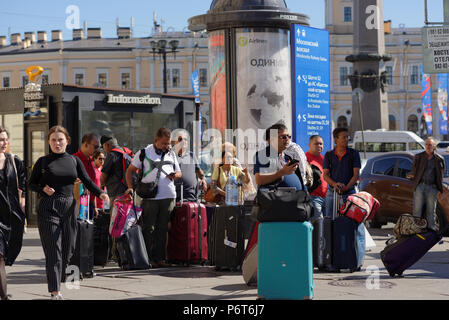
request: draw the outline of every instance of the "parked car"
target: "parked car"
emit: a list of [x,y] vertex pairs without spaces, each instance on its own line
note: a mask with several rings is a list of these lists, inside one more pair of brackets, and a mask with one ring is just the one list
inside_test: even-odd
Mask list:
[[437,148],[445,148],[449,147],[449,141],[439,141],[437,144]]
[[[383,225],[389,222],[395,222],[400,215],[406,213],[412,214],[413,210],[413,197],[414,191],[413,186],[413,182],[407,178],[407,174],[411,171],[412,163],[416,152],[392,152],[369,159],[361,173],[360,178],[360,190],[369,192],[380,201],[380,206],[379,210],[374,218],[370,223],[370,227],[379,228]],[[444,183],[449,185],[449,154],[442,150],[436,151],[445,158],[445,162]],[[441,207],[437,204],[437,215],[441,230],[447,223]]]

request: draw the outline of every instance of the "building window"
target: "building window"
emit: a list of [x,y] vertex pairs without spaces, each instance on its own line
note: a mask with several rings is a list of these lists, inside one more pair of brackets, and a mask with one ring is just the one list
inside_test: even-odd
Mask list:
[[84,74],[82,73],[76,73],[75,76],[75,85],[84,86]]
[[107,74],[105,73],[98,73],[97,77],[97,81],[101,86],[106,87],[107,87]]
[[10,77],[3,77],[2,82],[2,87],[5,88],[9,88],[10,86]]
[[130,73],[126,72],[127,73],[121,73],[121,88],[124,89],[130,89],[131,87]]
[[393,130],[392,131],[396,130],[396,121],[395,116],[390,114],[389,117],[389,130]]
[[22,76],[22,86],[24,87],[29,83],[29,79],[28,76]]
[[179,88],[180,86],[180,69],[168,69],[167,72],[167,79],[170,86],[170,87],[175,88]]
[[344,7],[344,22],[352,22],[352,7]]
[[200,83],[200,87],[206,87],[208,86],[207,69],[203,68],[204,69],[199,69],[199,75]]
[[420,66],[414,65],[412,67],[411,65],[410,83],[412,85],[418,85],[421,77],[419,67]]
[[418,134],[418,117],[415,115],[411,115],[408,117],[407,124],[407,130],[415,133]]
[[43,74],[41,78],[41,84],[44,85],[49,84],[49,75],[47,74]]
[[344,116],[340,116],[339,118],[338,116],[337,123],[337,127],[340,128],[348,128],[348,122],[346,117]]
[[351,67],[340,67],[340,73],[339,71],[340,79],[340,86],[345,86],[350,84],[349,81],[348,75],[353,73],[352,72],[353,68]]
[[391,66],[386,66],[387,78],[387,84],[389,85],[393,85],[393,67]]

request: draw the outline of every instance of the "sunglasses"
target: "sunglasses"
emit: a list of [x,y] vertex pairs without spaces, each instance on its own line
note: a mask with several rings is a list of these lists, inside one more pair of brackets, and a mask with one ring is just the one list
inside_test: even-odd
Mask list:
[[292,138],[291,135],[282,135],[278,137],[283,140],[291,139]]

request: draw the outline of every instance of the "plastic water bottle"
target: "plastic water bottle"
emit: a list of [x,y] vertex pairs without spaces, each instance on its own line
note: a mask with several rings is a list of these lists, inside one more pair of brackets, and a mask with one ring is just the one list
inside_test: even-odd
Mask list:
[[228,179],[225,190],[226,194],[225,201],[226,205],[231,206],[237,206],[238,204],[238,196],[239,198],[238,191],[238,185],[235,176],[230,176]]

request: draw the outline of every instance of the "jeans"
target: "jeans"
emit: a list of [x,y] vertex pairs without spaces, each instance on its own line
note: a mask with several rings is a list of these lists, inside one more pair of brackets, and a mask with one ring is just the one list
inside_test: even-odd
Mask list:
[[311,223],[317,219],[324,216],[325,214],[325,207],[326,209],[325,202],[325,198],[311,195],[311,199],[314,210],[314,214],[311,218],[310,221]]
[[423,211],[423,206],[426,205],[426,215],[427,225],[428,229],[431,229],[437,231],[435,219],[437,200],[438,189],[437,189],[436,185],[428,185],[423,183],[419,183],[414,193],[414,197],[413,216],[421,218]]

